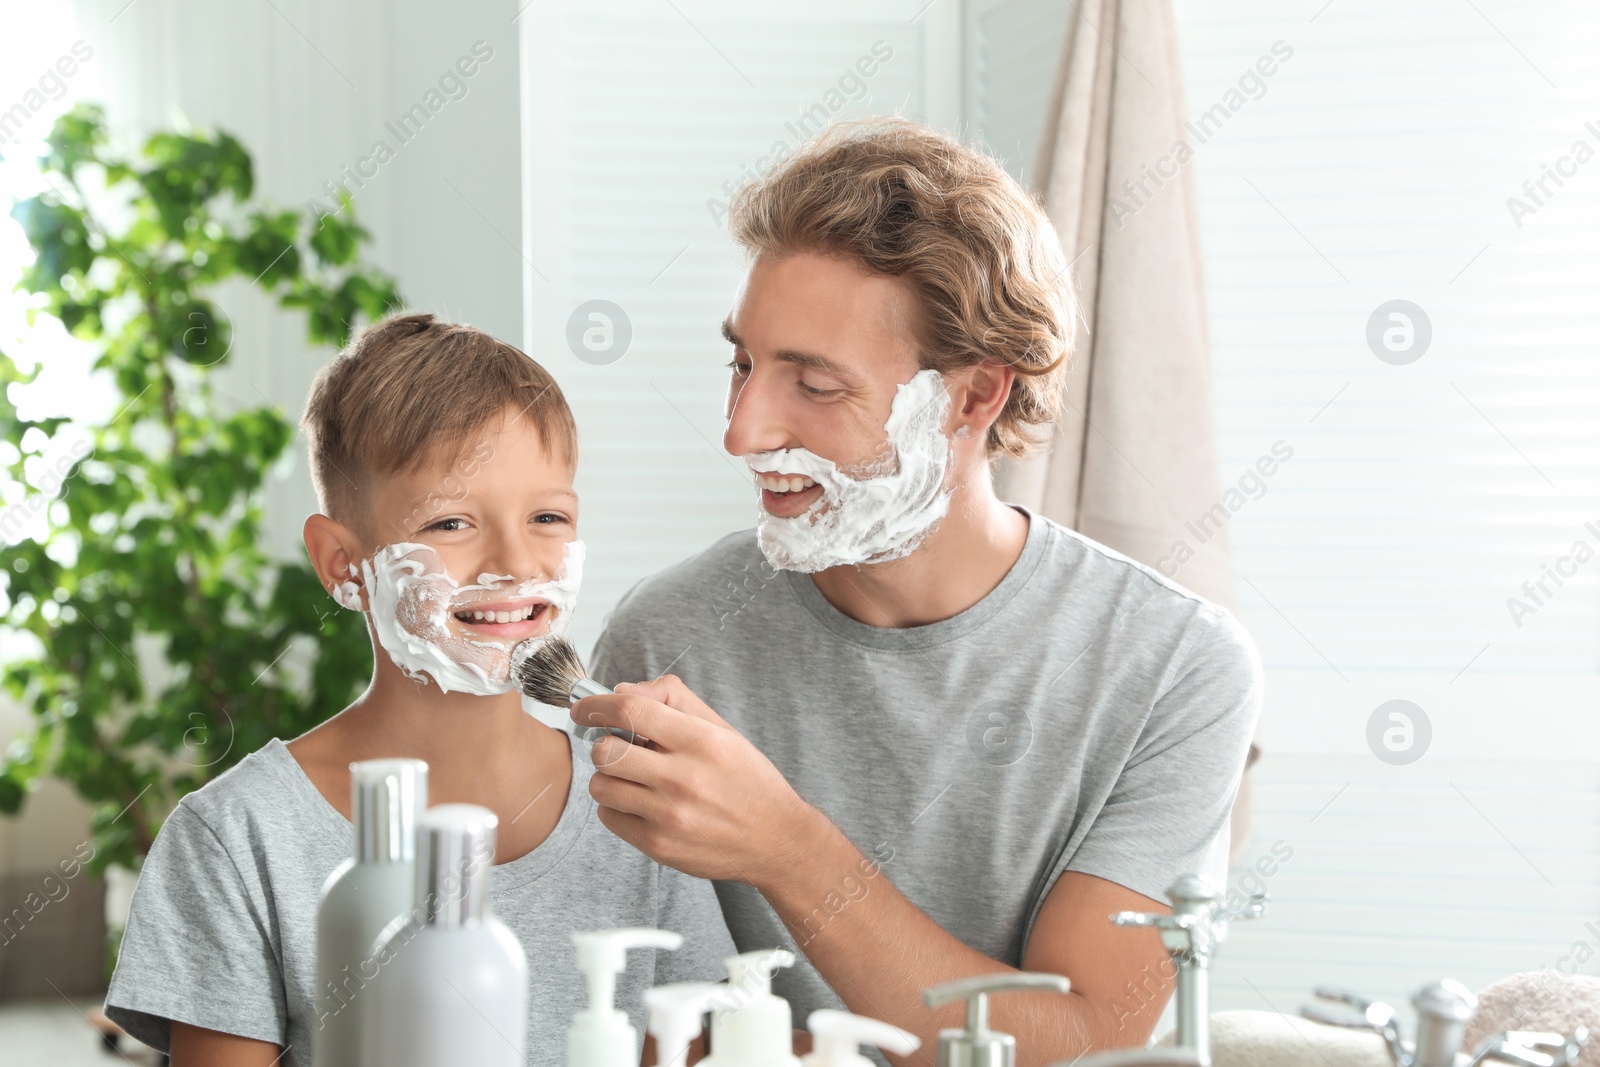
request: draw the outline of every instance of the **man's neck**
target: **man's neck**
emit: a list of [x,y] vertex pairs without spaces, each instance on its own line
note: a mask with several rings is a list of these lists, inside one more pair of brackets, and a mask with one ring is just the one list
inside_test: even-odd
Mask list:
[[886,628],[905,628],[946,620],[968,609],[997,587],[1021,555],[1028,533],[1028,517],[995,497],[991,484],[986,480],[966,484],[952,494],[948,512],[920,547],[904,558],[880,564],[832,568],[811,575],[816,587],[835,608],[861,623]]

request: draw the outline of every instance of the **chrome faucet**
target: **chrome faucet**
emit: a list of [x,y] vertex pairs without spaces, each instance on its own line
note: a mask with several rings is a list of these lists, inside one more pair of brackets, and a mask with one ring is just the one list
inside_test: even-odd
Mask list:
[[1110,917],[1114,925],[1131,927],[1153,927],[1159,931],[1161,940],[1177,966],[1176,1047],[1193,1052],[1203,1067],[1210,1064],[1209,988],[1208,977],[1210,964],[1218,948],[1225,942],[1231,922],[1259,918],[1265,914],[1266,894],[1255,894],[1239,909],[1227,909],[1219,892],[1199,875],[1191,874],[1180,877],[1166,892],[1174,907],[1171,914],[1121,912]]
[[[1395,1067],[1454,1067],[1461,1050],[1465,1029],[1477,1009],[1477,998],[1459,982],[1447,979],[1423,987],[1411,998],[1418,1015],[1416,1042],[1409,1046],[1402,1040],[1395,1012],[1390,1005],[1342,990],[1318,988],[1315,996],[1356,1009],[1357,1015],[1338,1014],[1316,1004],[1302,1007],[1304,1017],[1326,1025],[1371,1031],[1381,1036]],[[1529,1031],[1512,1031],[1490,1036],[1471,1056],[1468,1067],[1492,1061],[1516,1064],[1525,1067],[1573,1067],[1589,1033],[1582,1027],[1573,1036]]]
[[1057,1064],[1053,1067],[1123,1067],[1210,1067],[1208,969],[1217,949],[1226,941],[1230,922],[1264,916],[1267,897],[1263,893],[1251,897],[1241,909],[1227,909],[1219,892],[1199,875],[1191,874],[1180,876],[1166,892],[1174,907],[1171,914],[1120,912],[1109,917],[1116,926],[1155,928],[1177,967],[1176,1047],[1120,1049]]

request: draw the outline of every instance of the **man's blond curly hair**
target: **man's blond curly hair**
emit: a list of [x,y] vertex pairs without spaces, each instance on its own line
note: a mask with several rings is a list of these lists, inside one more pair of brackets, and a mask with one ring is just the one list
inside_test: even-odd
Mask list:
[[1058,237],[1037,201],[991,158],[919,124],[904,119],[877,119],[833,125],[767,174],[738,190],[729,209],[731,235],[751,254],[777,257],[805,251],[852,259],[870,272],[903,279],[914,292],[920,364],[943,373],[976,364],[1004,363],[1017,373],[1009,397],[986,441],[990,455],[1023,456],[1041,441],[1039,429],[1055,424],[1080,313]]

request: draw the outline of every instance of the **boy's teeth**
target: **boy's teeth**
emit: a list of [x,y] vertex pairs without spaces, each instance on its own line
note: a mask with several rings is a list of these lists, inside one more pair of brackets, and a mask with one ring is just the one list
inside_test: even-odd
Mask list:
[[532,617],[538,605],[530,605],[529,607],[515,611],[489,611],[475,610],[470,613],[473,621],[503,624],[518,621],[524,621]]

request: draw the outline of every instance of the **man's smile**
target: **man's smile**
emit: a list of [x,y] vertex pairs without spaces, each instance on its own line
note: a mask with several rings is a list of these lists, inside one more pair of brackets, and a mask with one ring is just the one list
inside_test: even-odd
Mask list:
[[775,517],[785,518],[798,516],[806,512],[823,493],[823,487],[807,476],[795,474],[755,473],[755,483],[759,490],[764,510]]

